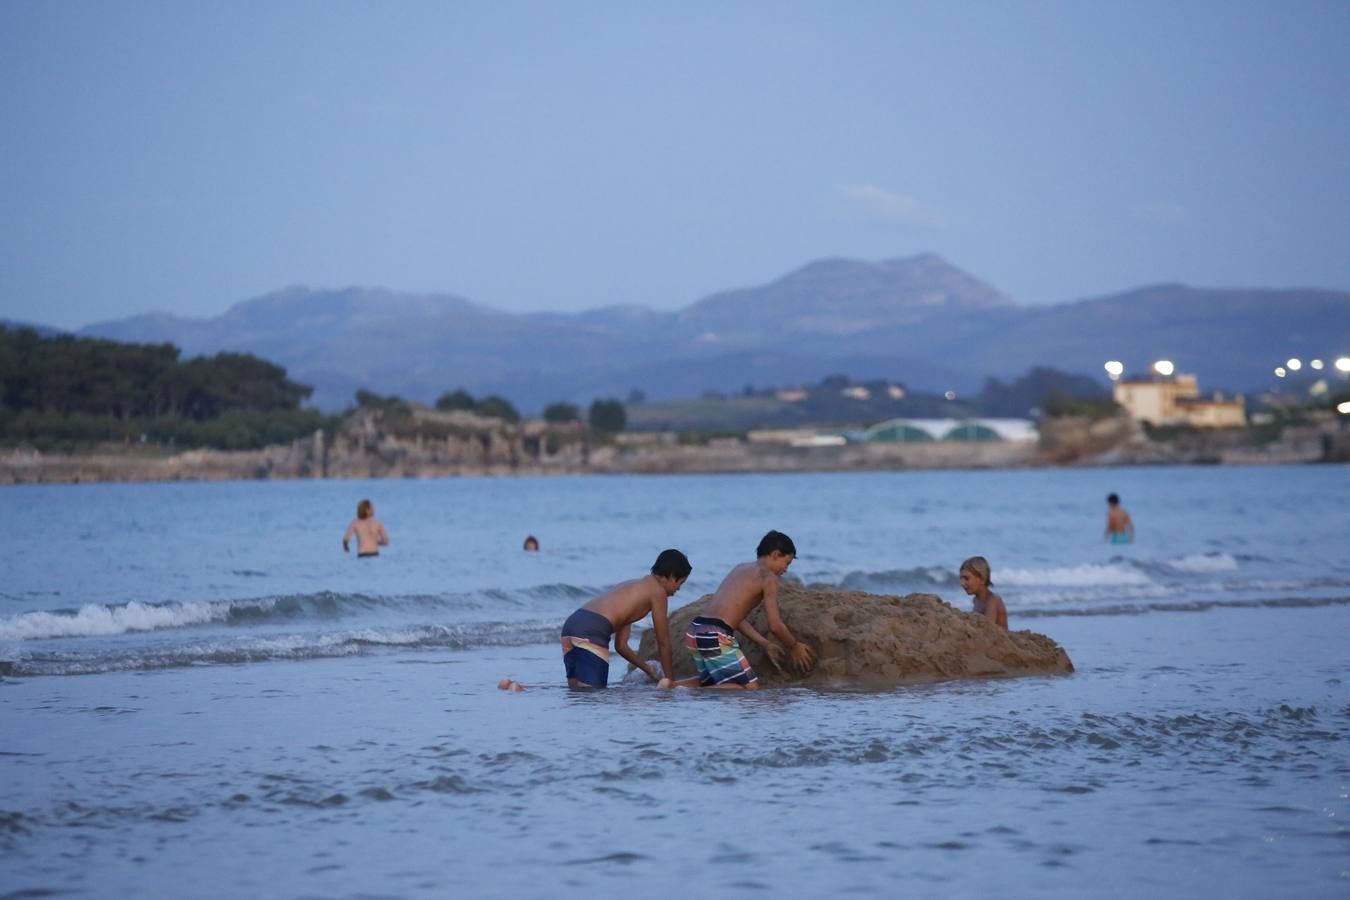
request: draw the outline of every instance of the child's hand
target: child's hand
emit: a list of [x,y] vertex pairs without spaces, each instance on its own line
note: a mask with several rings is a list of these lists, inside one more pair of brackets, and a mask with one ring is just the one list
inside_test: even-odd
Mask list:
[[343,548],[344,552],[349,552],[349,547],[348,542],[344,540],[343,543]]
[[783,648],[777,644],[770,641],[765,641],[763,648],[770,662],[778,672],[783,673],[782,659],[783,655]]
[[798,641],[791,650],[794,665],[799,673],[809,671],[813,664],[813,657],[814,655],[809,646],[802,641]]

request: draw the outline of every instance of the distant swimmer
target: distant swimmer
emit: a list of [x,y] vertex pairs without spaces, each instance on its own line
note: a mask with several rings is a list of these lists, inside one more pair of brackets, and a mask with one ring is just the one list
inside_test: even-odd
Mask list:
[[[787,535],[777,531],[770,531],[763,537],[756,550],[757,560],[735,566],[717,589],[703,615],[693,618],[683,639],[699,674],[697,678],[673,682],[667,678],[660,681],[662,687],[687,686],[758,689],[758,676],[741,650],[736,635],[738,630],[765,651],[773,665],[781,669],[783,647],[787,649],[798,672],[809,671],[814,661],[810,647],[795,637],[781,618],[778,602],[780,579],[795,558],[796,546]],[[782,642],[782,646],[771,642],[748,623],[747,616],[761,604],[765,611],[770,631]]]
[[1120,504],[1120,500],[1117,494],[1111,493],[1107,498],[1108,509],[1105,532],[1105,539],[1114,544],[1123,543],[1133,543],[1135,530],[1130,514]]
[[1002,598],[991,590],[991,567],[983,556],[975,556],[964,561],[959,568],[959,578],[961,586],[966,593],[973,597],[973,611],[977,614],[989,619],[1006,631],[1008,627],[1006,608]]
[[[572,613],[562,626],[561,645],[568,686],[572,688],[605,688],[608,684],[610,639],[613,635],[615,648],[622,657],[657,682],[662,675],[640,659],[628,644],[631,625],[651,613],[662,672],[670,672],[672,667],[668,612],[668,599],[680,590],[692,570],[686,555],[677,549],[667,549],[660,553],[647,576],[618,584]],[[523,691],[526,686],[507,678],[498,683],[501,690]]]
[[538,540],[534,535],[527,535],[523,544],[523,550],[527,552],[535,552],[539,551],[540,547]]
[[358,543],[358,558],[379,556],[379,547],[388,546],[390,542],[388,534],[383,524],[374,518],[374,507],[370,500],[362,498],[357,507],[357,518],[352,521],[342,539],[344,553],[349,551],[349,541],[354,534]]

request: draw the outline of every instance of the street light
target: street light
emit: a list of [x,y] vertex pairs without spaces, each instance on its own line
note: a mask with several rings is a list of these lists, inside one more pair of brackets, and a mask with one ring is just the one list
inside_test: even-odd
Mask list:
[[1335,360],[1335,366],[1337,370],[1343,373],[1350,373],[1350,357],[1341,356]]
[[1284,367],[1278,366],[1274,368],[1274,373],[1277,377],[1284,378],[1286,375],[1286,371]]
[[1287,368],[1291,371],[1299,371],[1302,366],[1301,360],[1297,358],[1290,358],[1286,363]]
[[1343,401],[1337,405],[1337,411],[1343,415],[1350,415],[1350,401]]
[[1313,359],[1310,363],[1311,368],[1315,370],[1322,370],[1324,366],[1323,360],[1319,359]]
[[1116,381],[1122,376],[1124,369],[1124,365],[1121,361],[1111,360],[1104,363],[1104,368],[1111,380]]
[[1156,373],[1162,376],[1167,377],[1172,375],[1175,369],[1173,362],[1166,360],[1158,360],[1153,364],[1153,368]]

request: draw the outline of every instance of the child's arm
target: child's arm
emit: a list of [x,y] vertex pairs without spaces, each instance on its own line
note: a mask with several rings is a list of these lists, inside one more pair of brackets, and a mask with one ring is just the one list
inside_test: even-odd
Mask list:
[[655,682],[660,678],[628,645],[630,625],[623,625],[615,635],[615,649],[621,656],[634,666],[642,671]]
[[388,534],[383,524],[377,522],[377,543],[380,545],[387,546],[390,542]]
[[762,648],[773,666],[781,672],[782,668],[782,657],[783,651],[780,646],[769,641],[752,626],[747,618],[742,620],[737,629],[753,642]]
[[806,644],[796,639],[781,618],[777,599],[779,580],[775,577],[767,580],[763,593],[763,604],[770,629],[786,646],[791,654],[794,665],[799,672],[809,669],[812,663],[812,652]]
[[354,520],[343,535],[342,542],[344,552],[349,552],[349,541],[355,532],[356,530],[357,521]]
[[671,644],[669,632],[668,607],[668,599],[663,590],[658,590],[652,601],[652,623],[658,649],[658,657],[665,677],[673,678],[673,664]]

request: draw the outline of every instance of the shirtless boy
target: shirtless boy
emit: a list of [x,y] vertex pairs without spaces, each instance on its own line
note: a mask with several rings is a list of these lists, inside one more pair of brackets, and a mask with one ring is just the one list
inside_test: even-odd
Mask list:
[[[770,630],[788,650],[795,668],[800,672],[808,671],[813,663],[813,653],[805,643],[796,639],[781,618],[778,603],[779,580],[796,556],[795,546],[789,536],[777,531],[769,531],[757,546],[757,561],[736,565],[718,587],[704,613],[691,621],[684,638],[685,645],[693,657],[699,675],[696,684],[707,687],[758,689],[758,676],[741,650],[735,632],[739,631],[763,649],[776,667],[780,667],[782,647],[769,641],[748,622],[747,617],[760,604],[764,607]],[[661,687],[676,686],[668,679],[662,679]],[[693,686],[693,680],[677,682],[681,686]]]
[[959,578],[961,586],[965,592],[973,597],[973,611],[978,615],[986,617],[1005,630],[1009,629],[1006,608],[1002,598],[991,590],[991,569],[985,557],[976,556],[966,560],[960,565]]
[[386,546],[390,543],[388,534],[383,525],[374,518],[374,507],[370,500],[364,499],[358,503],[356,519],[352,521],[342,539],[344,553],[349,551],[349,540],[354,534],[358,542],[358,558],[379,556],[379,546]]
[[[651,612],[660,663],[664,672],[670,672],[672,665],[667,602],[683,585],[693,568],[680,550],[666,549],[658,556],[647,576],[621,583],[578,609],[564,622],[561,634],[561,644],[568,685],[572,688],[606,688],[608,679],[610,637],[614,637],[615,648],[620,655],[655,681],[661,677],[628,646],[631,625]],[[524,691],[524,686],[510,679],[503,679],[498,685],[502,690]]]
[[1105,532],[1106,539],[1113,543],[1132,543],[1134,539],[1134,527],[1130,515],[1120,504],[1118,494],[1112,493],[1107,497],[1108,511]]

